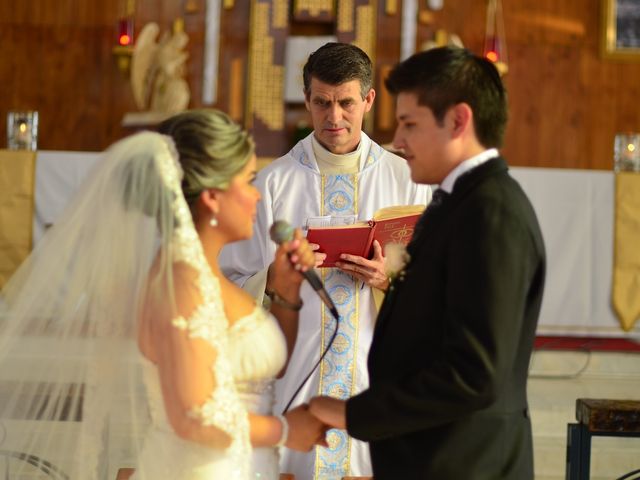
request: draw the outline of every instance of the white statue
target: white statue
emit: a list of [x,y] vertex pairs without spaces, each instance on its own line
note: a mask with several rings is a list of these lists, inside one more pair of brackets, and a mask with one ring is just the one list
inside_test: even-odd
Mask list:
[[149,23],[144,26],[139,35],[133,51],[131,70],[131,84],[136,105],[141,110],[164,114],[174,114],[184,110],[188,107],[190,96],[189,88],[185,78],[185,64],[189,54],[183,50],[188,42],[188,37],[184,31],[182,20],[176,20],[172,33],[165,32],[158,43],[159,26],[155,23]]

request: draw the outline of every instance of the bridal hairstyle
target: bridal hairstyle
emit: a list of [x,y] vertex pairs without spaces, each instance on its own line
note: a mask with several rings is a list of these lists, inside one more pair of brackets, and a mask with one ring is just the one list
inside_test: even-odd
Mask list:
[[231,179],[243,169],[255,152],[255,146],[252,137],[223,112],[211,109],[188,110],[164,121],[158,128],[158,132],[172,137],[179,155],[185,173],[182,183],[182,189],[188,204],[192,207],[202,190],[209,188],[227,189]]
[[[142,299],[150,289],[172,293],[172,265],[177,261],[186,262],[198,274],[197,283],[211,307],[208,312],[216,319],[217,355],[212,369],[222,405],[212,405],[219,414],[209,422],[229,434],[232,440],[229,452],[242,479],[249,465],[250,451],[247,415],[237,398],[225,352],[227,324],[217,279],[207,265],[180,182],[193,202],[203,187],[223,188],[253,154],[253,141],[222,112],[203,111],[184,113],[162,124],[187,154],[180,166],[172,139],[159,133],[142,132],[120,141],[109,148],[64,212],[7,284],[0,294],[0,468],[6,467],[9,477],[44,472],[51,478],[79,480],[114,479],[119,467],[135,466],[150,418],[136,338]],[[159,273],[149,283],[148,273],[155,258]],[[136,478],[148,478],[139,469]]]

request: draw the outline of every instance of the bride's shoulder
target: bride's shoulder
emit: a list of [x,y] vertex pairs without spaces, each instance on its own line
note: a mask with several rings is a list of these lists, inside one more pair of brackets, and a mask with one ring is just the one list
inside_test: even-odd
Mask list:
[[189,317],[194,310],[204,301],[197,272],[188,265],[181,262],[176,262],[167,270],[162,273],[152,270],[147,280],[146,290],[142,306],[142,318],[153,317],[156,325],[170,325],[173,319],[178,316]]
[[256,302],[254,298],[236,284],[225,278],[221,278],[220,282],[222,299],[229,324],[233,325],[236,321],[253,313],[256,308]]

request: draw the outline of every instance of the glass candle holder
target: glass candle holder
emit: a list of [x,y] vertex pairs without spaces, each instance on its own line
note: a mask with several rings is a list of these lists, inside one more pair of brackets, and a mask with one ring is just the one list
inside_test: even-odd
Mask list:
[[8,148],[14,150],[37,150],[38,128],[38,111],[9,111],[7,117],[7,136]]
[[616,134],[614,142],[614,169],[615,173],[623,171],[640,172],[640,133],[620,133]]
[[123,46],[132,46],[134,41],[134,28],[133,17],[123,17],[118,22],[118,33],[117,44]]

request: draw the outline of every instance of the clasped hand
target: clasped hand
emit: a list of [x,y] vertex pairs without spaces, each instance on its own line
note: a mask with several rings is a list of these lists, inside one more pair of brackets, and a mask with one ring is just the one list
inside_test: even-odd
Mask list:
[[285,445],[289,448],[295,450],[308,452],[312,449],[314,445],[328,446],[326,439],[326,432],[330,427],[311,414],[308,404],[303,404],[287,412],[285,416],[289,425],[289,435]]
[[312,399],[309,405],[301,405],[289,411],[286,415],[289,426],[289,438],[286,444],[287,447],[295,450],[308,451],[315,445],[328,446],[326,439],[326,431],[332,428],[346,429],[346,401],[324,396],[319,396]]

